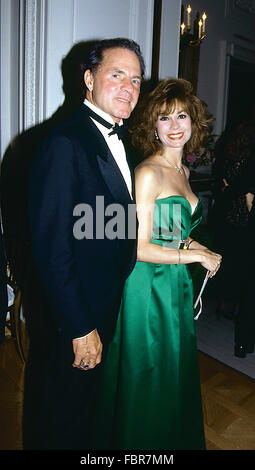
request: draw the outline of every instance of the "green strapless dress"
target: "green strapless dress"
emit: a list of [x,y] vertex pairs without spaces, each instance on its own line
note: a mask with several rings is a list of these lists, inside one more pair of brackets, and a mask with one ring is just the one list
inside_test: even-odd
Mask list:
[[[193,298],[193,288],[191,276],[186,265],[172,265],[137,262],[134,269],[125,284],[115,335],[107,354],[103,375],[103,382],[97,408],[98,415],[96,422],[93,449],[161,449],[184,450],[205,448],[197,351],[194,323]],[[173,210],[180,214],[180,220],[175,229],[181,239],[186,239],[201,220],[202,208],[200,199],[193,214],[189,202],[181,196],[173,196],[162,199],[158,199],[155,206],[152,242],[163,245],[177,238],[173,232]]]

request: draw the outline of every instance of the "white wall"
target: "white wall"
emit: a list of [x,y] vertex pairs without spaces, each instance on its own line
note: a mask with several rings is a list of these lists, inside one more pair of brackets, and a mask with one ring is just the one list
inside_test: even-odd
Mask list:
[[46,47],[47,63],[45,81],[46,90],[45,117],[49,117],[63,100],[62,85],[62,79],[60,69],[61,60],[67,53],[74,43],[84,40],[118,37],[126,37],[134,39],[139,43],[145,58],[147,73],[150,74],[151,64],[151,57],[153,26],[153,16],[154,0],[80,0],[48,0],[46,13],[47,17]]
[[[146,67],[146,78],[150,78],[151,73],[152,53],[153,27],[154,0],[48,0],[46,12],[47,24],[45,53],[47,57],[46,61],[47,65],[45,79],[45,102],[44,117],[49,117],[63,100],[62,85],[62,79],[60,71],[61,60],[75,42],[86,40],[115,37],[126,37],[134,39],[140,46],[144,56]],[[179,28],[181,0],[162,0],[162,14],[159,71],[159,77],[164,78],[168,76],[177,76],[178,70],[179,38]]]

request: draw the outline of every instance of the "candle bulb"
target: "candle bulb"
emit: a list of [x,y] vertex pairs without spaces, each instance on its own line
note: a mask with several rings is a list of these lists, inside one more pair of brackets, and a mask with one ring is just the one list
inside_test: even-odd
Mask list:
[[202,26],[202,32],[205,33],[205,21],[207,17],[206,13],[204,12],[202,16],[203,23]]
[[185,28],[185,24],[183,22],[181,25],[181,35],[185,34],[184,33]]
[[202,24],[203,24],[201,18],[198,23],[199,28],[198,33],[198,38],[200,39],[201,38]]
[[190,29],[190,19],[191,9],[190,5],[188,5],[187,10],[187,29]]

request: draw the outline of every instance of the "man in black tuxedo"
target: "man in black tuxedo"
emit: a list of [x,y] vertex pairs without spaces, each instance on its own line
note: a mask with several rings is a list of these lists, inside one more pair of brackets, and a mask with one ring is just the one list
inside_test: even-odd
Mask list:
[[[127,140],[121,136],[125,127],[122,120],[129,117],[138,100],[144,64],[139,46],[131,40],[119,38],[95,42],[88,58],[84,79],[86,87],[86,100],[72,117],[54,129],[45,139],[33,162],[29,177],[28,192],[29,219],[31,240],[29,249],[32,255],[33,265],[27,277],[31,281],[24,291],[26,320],[30,343],[30,349],[26,368],[23,424],[25,449],[89,449],[94,403],[102,366],[102,360],[113,333],[125,280],[132,270],[136,260],[136,226],[133,174],[128,162],[130,147]],[[34,301],[30,302],[28,293],[29,287]]]

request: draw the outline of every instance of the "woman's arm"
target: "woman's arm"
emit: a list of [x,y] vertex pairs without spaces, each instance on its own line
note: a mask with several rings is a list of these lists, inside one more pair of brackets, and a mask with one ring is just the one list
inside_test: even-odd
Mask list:
[[173,249],[155,244],[151,242],[155,201],[160,194],[161,186],[160,174],[155,167],[148,165],[140,166],[136,171],[136,191],[137,213],[139,225],[138,226],[138,244],[137,257],[138,261],[161,264],[187,264],[195,262],[199,262],[214,275],[220,266],[221,256],[208,250],[201,245],[195,249],[191,250],[177,249]]
[[201,250],[207,250],[211,251],[204,245],[203,245],[194,239],[190,237],[188,237],[187,244],[187,248],[190,250],[196,250],[200,249]]

